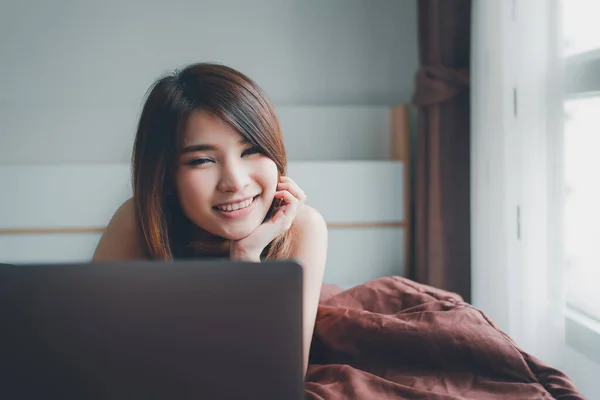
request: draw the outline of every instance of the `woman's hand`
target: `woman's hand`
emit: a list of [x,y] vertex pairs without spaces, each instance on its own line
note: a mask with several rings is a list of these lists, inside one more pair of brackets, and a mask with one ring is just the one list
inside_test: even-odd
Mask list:
[[286,176],[281,176],[277,188],[274,198],[283,200],[283,204],[277,208],[274,216],[257,227],[251,234],[244,238],[236,241],[232,241],[230,245],[230,258],[235,260],[260,261],[260,255],[266,246],[279,235],[285,232],[290,228],[299,208],[303,205],[306,199],[305,193],[300,189],[296,183]]

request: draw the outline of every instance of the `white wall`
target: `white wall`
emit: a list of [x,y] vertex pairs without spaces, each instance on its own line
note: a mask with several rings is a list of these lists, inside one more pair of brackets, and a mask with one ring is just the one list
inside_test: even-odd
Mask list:
[[[197,61],[216,61],[240,69],[260,84],[277,106],[358,105],[390,105],[408,102],[412,94],[414,74],[418,65],[416,0],[379,0],[375,2],[356,0],[216,0],[126,1],[26,0],[3,0],[0,8],[0,163],[128,162],[134,128],[144,94],[152,82],[161,74],[173,68]],[[357,144],[354,153],[369,158],[382,158],[379,154]],[[323,136],[322,145],[335,153],[335,142]],[[290,158],[309,159],[310,154],[294,152]]]
[[[389,106],[409,102],[413,91],[413,79],[418,65],[417,42],[417,0],[187,0],[152,1],[130,0],[2,0],[0,7],[0,165],[31,164],[76,168],[81,165],[116,164],[129,162],[136,123],[146,90],[159,75],[192,62],[207,61],[223,63],[245,72],[266,91],[280,114],[289,160],[382,160],[389,157]],[[348,285],[378,274],[402,274],[402,228],[331,229],[328,270],[330,281]],[[31,205],[26,196],[10,206],[0,194],[0,206],[14,213],[15,221],[0,221],[0,229],[21,227]],[[4,235],[0,258],[29,256],[17,250],[16,239],[28,246],[43,238],[25,235],[17,238]],[[78,236],[58,236],[51,240],[72,243],[88,255],[93,246]],[[71,247],[52,245],[46,240],[45,248],[55,258],[65,257]],[[379,250],[390,243],[398,244],[395,252]],[[37,219],[31,223],[39,227],[43,219]],[[334,268],[329,265],[343,265],[347,270]],[[359,242],[370,248],[362,252]],[[354,252],[346,251],[352,243]]]

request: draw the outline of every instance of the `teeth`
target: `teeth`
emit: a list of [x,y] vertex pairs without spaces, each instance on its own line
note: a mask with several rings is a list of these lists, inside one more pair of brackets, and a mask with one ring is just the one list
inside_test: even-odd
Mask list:
[[231,204],[224,206],[218,206],[217,208],[223,211],[234,211],[240,209],[246,208],[247,207],[253,202],[253,198],[252,198],[245,201],[233,204]]

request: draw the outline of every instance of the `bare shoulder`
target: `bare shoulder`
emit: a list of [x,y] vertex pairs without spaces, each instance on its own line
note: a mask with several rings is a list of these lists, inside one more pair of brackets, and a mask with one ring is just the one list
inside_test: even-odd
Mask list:
[[317,233],[327,233],[327,226],[324,219],[318,210],[305,204],[298,211],[292,225],[292,229],[299,234],[304,233],[308,233],[312,234]]
[[142,237],[137,220],[133,198],[130,198],[121,205],[116,211],[105,230],[98,244],[93,257],[94,261],[124,260],[133,259],[146,259],[143,247]]
[[290,251],[291,256],[300,260],[305,266],[309,265],[321,269],[324,267],[328,244],[328,235],[326,222],[320,213],[315,209],[307,205],[303,205],[296,216],[291,227],[293,238]]

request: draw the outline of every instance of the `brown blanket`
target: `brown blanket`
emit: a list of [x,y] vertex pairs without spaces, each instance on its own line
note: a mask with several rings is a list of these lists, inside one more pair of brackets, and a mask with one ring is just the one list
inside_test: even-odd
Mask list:
[[545,365],[519,348],[508,336],[497,328],[482,312],[462,301],[460,296],[397,277],[376,280],[322,300],[319,307],[305,389],[307,399],[344,399],[584,399],[564,374]]

